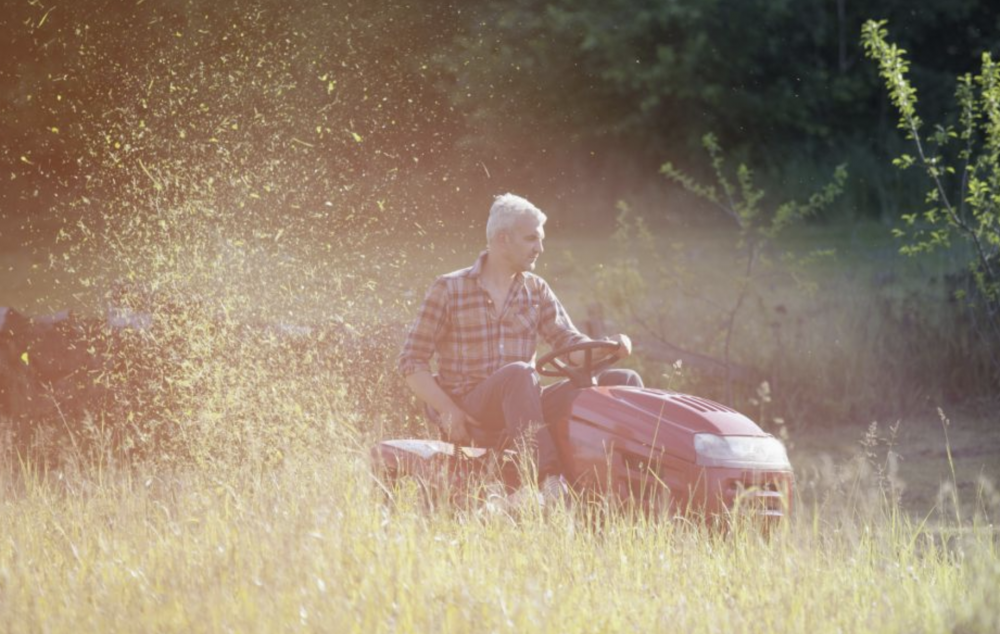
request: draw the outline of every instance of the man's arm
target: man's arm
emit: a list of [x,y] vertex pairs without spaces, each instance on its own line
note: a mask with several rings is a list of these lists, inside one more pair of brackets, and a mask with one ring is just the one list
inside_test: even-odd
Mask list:
[[[536,277],[540,283],[539,292],[540,323],[539,331],[542,336],[553,349],[591,340],[576,328],[565,309],[547,283]],[[631,340],[625,334],[619,334],[608,339],[622,344],[617,352],[592,352],[595,362],[614,354],[620,359],[630,355],[632,349]],[[586,351],[577,351],[569,355],[569,362],[574,365],[582,365],[585,360]]]
[[409,388],[425,403],[439,414],[444,432],[452,442],[463,442],[469,438],[466,424],[478,424],[465,413],[438,384],[431,373],[430,361],[447,327],[448,295],[446,283],[439,277],[428,291],[420,308],[416,319],[409,329],[401,352],[398,359],[398,368]]

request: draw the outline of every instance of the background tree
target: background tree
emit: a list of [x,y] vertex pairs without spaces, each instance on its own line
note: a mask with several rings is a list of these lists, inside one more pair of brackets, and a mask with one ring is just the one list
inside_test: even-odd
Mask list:
[[966,73],[958,78],[955,101],[960,113],[957,126],[946,123],[934,125],[933,131],[926,131],[924,121],[917,113],[917,91],[910,79],[910,64],[903,48],[887,40],[886,22],[871,20],[864,25],[863,41],[867,55],[876,61],[893,105],[899,113],[899,128],[904,130],[915,151],[915,157],[904,153],[892,162],[901,169],[916,167],[923,171],[931,185],[926,195],[926,211],[902,214],[903,227],[895,229],[896,236],[908,240],[901,250],[904,254],[917,255],[951,247],[954,239],[967,246],[969,265],[968,278],[972,283],[958,288],[958,298],[967,302],[975,315],[983,319],[979,332],[986,350],[992,350],[994,370],[1000,375],[1000,360],[995,343],[1000,340],[1000,186],[1000,66],[987,51],[982,54],[979,74]]

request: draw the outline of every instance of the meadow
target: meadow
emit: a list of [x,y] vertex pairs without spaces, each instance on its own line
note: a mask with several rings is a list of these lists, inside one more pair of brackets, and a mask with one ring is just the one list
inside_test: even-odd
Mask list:
[[[361,453],[346,451],[338,455],[297,457],[264,472],[247,470],[220,481],[192,472],[21,474],[16,485],[6,479],[3,492],[0,623],[4,631],[315,631],[348,632],[434,631],[563,632],[658,631],[721,632],[992,632],[999,626],[994,601],[1000,570],[995,531],[980,518],[970,524],[930,526],[907,517],[882,499],[838,493],[818,507],[807,507],[768,539],[749,526],[721,534],[675,519],[623,513],[596,525],[578,512],[530,513],[520,516],[486,515],[445,507],[428,511],[414,490],[404,487],[385,494],[372,481]],[[996,512],[996,496],[986,503]]]
[[[941,276],[895,256],[877,227],[842,232],[802,230],[790,244],[802,253],[832,243],[840,258],[809,265],[814,291],[778,271],[762,286],[759,310],[748,312],[739,359],[771,369],[776,349],[771,306],[781,305],[801,332],[797,370],[816,384],[774,381],[771,396],[750,385],[741,394],[740,407],[788,443],[799,493],[792,519],[767,535],[737,518],[729,531],[717,531],[688,518],[619,511],[597,519],[588,505],[515,515],[485,512],[479,500],[428,503],[413,483],[387,487],[371,472],[367,450],[376,439],[392,435],[432,433],[406,402],[389,368],[377,372],[377,398],[366,405],[338,377],[359,358],[325,372],[281,349],[244,349],[236,364],[230,355],[237,328],[203,328],[199,311],[183,324],[187,352],[198,361],[175,366],[170,381],[175,428],[196,451],[131,458],[121,447],[93,440],[87,451],[66,450],[54,463],[7,452],[0,487],[0,625],[3,631],[389,631],[992,632],[1000,627],[994,600],[1000,581],[1000,546],[994,523],[1000,508],[1000,441],[990,400],[947,402],[938,388],[864,373],[893,348],[881,338],[894,321],[854,330],[849,326],[888,297],[905,299],[925,276]],[[404,319],[434,274],[467,265],[481,240],[473,232],[429,244],[400,238],[380,251],[407,264],[361,285],[309,287],[294,318],[310,324],[354,293],[359,308],[343,317],[365,333],[360,308],[382,305],[387,316]],[[551,233],[542,270],[576,316],[586,311],[593,275],[636,256],[635,270],[650,270],[649,254],[568,228]],[[5,252],[4,301],[40,311],[84,297],[88,290],[52,280],[64,274],[24,249]],[[730,236],[715,227],[655,226],[654,252],[678,254],[725,299]],[[679,292],[668,299],[674,337],[686,346],[714,345],[701,324],[713,302]],[[719,382],[643,357],[639,348],[634,363],[653,385],[717,392]],[[237,308],[254,306],[246,280],[208,272],[218,282],[207,294]],[[261,272],[274,253],[247,247],[236,264]],[[871,395],[878,390],[917,402],[898,407]],[[628,331],[626,316],[609,305],[607,319]],[[817,403],[816,394],[825,392],[856,403]],[[296,273],[324,268],[322,257]],[[319,302],[321,291],[335,293],[333,303]],[[921,354],[898,361],[917,364]]]

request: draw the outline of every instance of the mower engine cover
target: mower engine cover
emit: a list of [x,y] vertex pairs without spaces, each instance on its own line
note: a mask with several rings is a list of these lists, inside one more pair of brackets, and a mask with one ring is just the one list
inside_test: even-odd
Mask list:
[[672,511],[693,511],[713,516],[744,508],[764,517],[781,517],[790,513],[795,479],[783,444],[747,417],[730,408],[707,399],[675,392],[633,387],[596,387],[581,390],[567,416],[553,424],[553,433],[568,478],[575,488],[641,499],[650,504],[666,498]]

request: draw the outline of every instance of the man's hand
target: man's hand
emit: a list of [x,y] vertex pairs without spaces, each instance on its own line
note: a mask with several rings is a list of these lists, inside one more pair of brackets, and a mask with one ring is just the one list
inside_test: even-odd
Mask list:
[[631,355],[632,351],[632,342],[628,336],[621,333],[608,338],[609,340],[620,344],[620,348],[612,354],[618,359],[623,359]]
[[465,444],[470,438],[468,431],[467,424],[478,424],[463,410],[458,406],[452,403],[452,406],[439,413],[441,427],[445,435],[450,442],[457,444]]
[[443,391],[429,371],[419,371],[408,375],[405,380],[410,389],[425,403],[438,414],[441,428],[448,440],[454,443],[466,443],[470,438],[468,431],[468,426],[482,426],[479,422],[472,418]]

